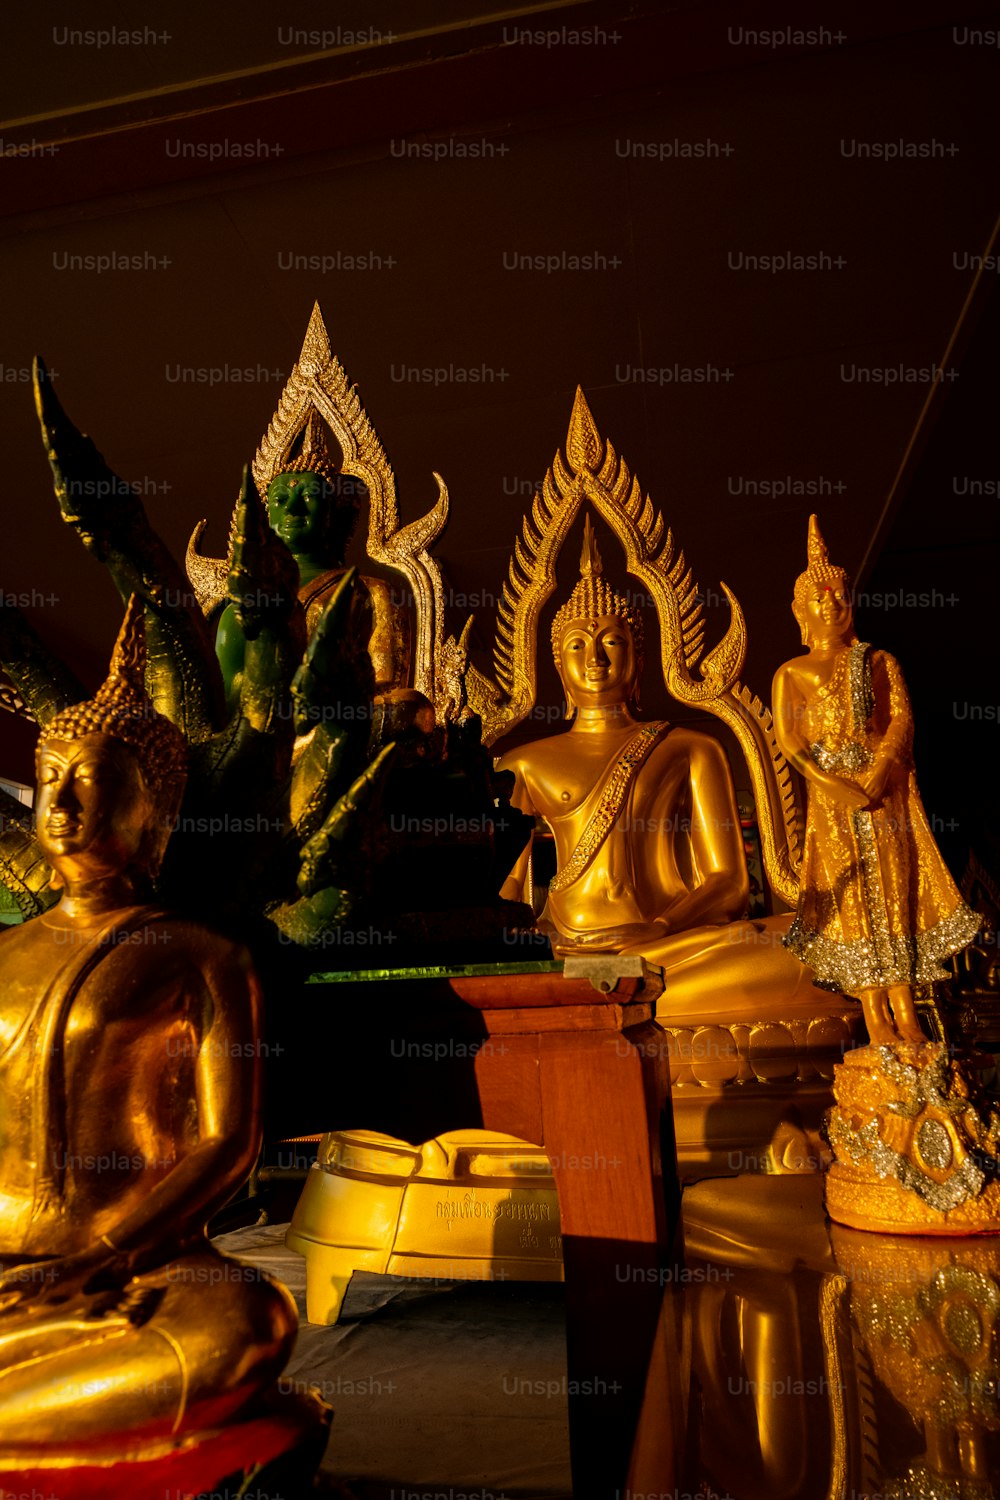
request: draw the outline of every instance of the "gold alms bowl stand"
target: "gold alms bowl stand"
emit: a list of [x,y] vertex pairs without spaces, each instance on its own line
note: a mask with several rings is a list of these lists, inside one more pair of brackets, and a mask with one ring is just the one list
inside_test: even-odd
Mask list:
[[417,1146],[371,1130],[333,1132],[324,1136],[288,1230],[286,1245],[304,1255],[307,1265],[307,1315],[310,1323],[335,1324],[352,1274],[359,1269],[388,1275],[456,1280],[563,1280],[558,1198],[548,1157],[538,1148],[493,1132],[470,1130],[450,1132]]

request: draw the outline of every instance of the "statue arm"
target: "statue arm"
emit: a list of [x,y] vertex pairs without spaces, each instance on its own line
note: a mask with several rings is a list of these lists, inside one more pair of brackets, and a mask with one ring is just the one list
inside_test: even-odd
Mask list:
[[62,1296],[70,1286],[121,1285],[148,1264],[162,1264],[171,1250],[180,1251],[200,1237],[209,1218],[231,1197],[253,1165],[260,1147],[260,990],[245,953],[220,938],[205,934],[213,947],[190,982],[201,1003],[201,1023],[195,1018],[199,1047],[195,1068],[195,1098],[198,1138],[136,1208],[107,1229],[95,1245],[47,1261],[47,1278],[24,1288],[22,1300],[45,1300],[52,1295]]
[[[512,901],[530,901],[530,883],[533,837],[530,837],[500,889],[500,899]],[[522,766],[515,757],[502,757],[497,764],[497,770],[514,772],[515,782],[509,801],[511,807],[533,817],[536,813],[525,778]]]
[[725,752],[719,743],[707,735],[698,735],[693,741],[689,754],[690,811],[693,887],[672,902],[661,916],[670,932],[679,932],[701,925],[738,919],[745,914],[749,897],[749,881],[732,776]]
[[786,759],[802,776],[806,782],[822,790],[835,801],[859,808],[867,805],[868,796],[857,784],[847,778],[823,769],[814,759],[809,745],[800,728],[805,701],[790,672],[791,663],[785,663],[775,674],[772,689],[772,710],[775,736]]
[[891,655],[880,652],[875,654],[872,663],[872,686],[876,701],[876,713],[888,715],[888,724],[874,751],[873,762],[858,778],[873,804],[880,802],[898,766],[908,760],[912,749],[913,721],[908,692],[899,665]]
[[212,1214],[231,1197],[251,1169],[260,1147],[260,1035],[262,1002],[260,988],[244,951],[212,935],[206,935],[211,951],[201,958],[200,974],[192,977],[196,995],[194,1019],[199,1041],[194,1078],[198,1141],[133,1211],[107,1231],[104,1243],[119,1254],[141,1263],[145,1250],[154,1248],[161,1260],[164,1246],[199,1235]]

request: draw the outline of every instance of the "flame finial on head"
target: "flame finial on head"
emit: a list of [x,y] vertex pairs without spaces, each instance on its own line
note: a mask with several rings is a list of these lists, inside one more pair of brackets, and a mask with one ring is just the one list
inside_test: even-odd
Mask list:
[[552,643],[557,668],[560,663],[560,650],[562,634],[571,622],[582,619],[589,620],[608,616],[620,618],[629,625],[634,643],[636,658],[641,660],[643,653],[643,631],[641,614],[632,607],[627,600],[613,591],[603,576],[603,564],[598,548],[594,529],[588,514],[585,519],[580,568],[581,576],[569,598],[556,614],[552,627]]
[[[310,473],[316,475],[332,485],[336,483],[340,468],[331,451],[326,432],[326,426],[318,412],[312,408],[308,414],[302,433],[301,443],[296,454],[289,451],[283,455],[280,469],[270,476],[272,480],[279,473]],[[262,498],[266,499],[266,486]]]
[[828,550],[819,528],[818,517],[812,513],[809,522],[807,545],[807,569],[797,578],[794,589],[793,608],[800,610],[804,604],[809,590],[816,584],[823,585],[839,581],[850,587],[850,581],[845,570],[830,563]]

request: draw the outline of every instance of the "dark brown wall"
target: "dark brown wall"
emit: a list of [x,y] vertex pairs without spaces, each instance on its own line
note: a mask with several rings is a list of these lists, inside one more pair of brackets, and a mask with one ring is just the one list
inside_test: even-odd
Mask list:
[[[970,41],[968,29],[999,24],[962,6],[839,7],[841,36],[798,47],[744,44],[745,33],[795,19],[773,7],[575,5],[516,25],[594,25],[605,39],[582,45],[507,44],[501,23],[402,36],[392,45],[302,61],[302,71],[267,72],[275,50],[256,43],[286,19],[251,6],[233,62],[258,69],[249,83],[217,82],[184,94],[184,118],[161,86],[198,77],[196,50],[166,62],[150,53],[139,104],[113,103],[107,49],[87,90],[64,77],[59,120],[5,125],[5,142],[36,142],[27,157],[12,158],[3,247],[6,301],[0,361],[8,503],[0,587],[31,595],[37,627],[93,678],[105,659],[119,612],[111,585],[57,518],[24,374],[36,350],[55,368],[60,397],[120,473],[144,488],[150,514],[177,553],[203,514],[220,550],[242,463],[251,456],[297,352],[314,297],[395,466],[407,519],[430,505],[436,468],[452,492],[452,522],[440,551],[456,596],[495,597],[528,491],[563,439],[576,382],[584,385],[597,421],[664,509],[708,597],[710,631],[723,629],[718,579],[737,591],[751,630],[747,680],[766,697],[774,667],[799,647],[787,600],[803,559],[806,516],[817,508],[835,556],[851,569],[879,564],[885,593],[902,577],[899,533],[884,552],[889,520],[936,553],[935,573],[959,601],[934,620],[942,660],[956,657],[981,630],[982,598],[968,596],[966,554],[939,550],[942,535],[996,547],[982,520],[996,508],[943,491],[906,510],[940,407],[965,412],[963,459],[998,472],[986,400],[961,366],[990,295],[984,288],[965,306],[997,216],[995,116],[1000,49]],[[878,645],[891,636],[912,678],[923,670],[905,654],[916,611],[861,621]],[[771,272],[737,268],[740,255],[825,256],[820,269]],[[27,780],[30,738],[2,722],[0,767]],[[944,360],[951,380],[862,383],[850,371],[925,370]],[[508,269],[513,256],[594,256],[599,269]],[[71,256],[137,255],[147,270],[73,270]],[[282,269],[293,256],[367,257],[369,269]],[[34,20],[21,39],[34,68],[55,52]],[[929,157],[860,159],[856,150],[898,143]],[[788,480],[818,493],[747,495],[747,485]],[[179,143],[229,152],[222,164],[180,155]],[[203,72],[219,71],[224,52],[214,29]],[[207,383],[224,368],[255,371],[251,381]],[[490,645],[489,607],[477,610],[477,646]],[[272,153],[248,162],[231,154],[250,142]],[[449,371],[444,380],[405,377],[411,368]],[[85,117],[75,108],[85,97],[107,102]],[[192,18],[172,27],[191,46]],[[694,371],[691,384],[656,373]]]

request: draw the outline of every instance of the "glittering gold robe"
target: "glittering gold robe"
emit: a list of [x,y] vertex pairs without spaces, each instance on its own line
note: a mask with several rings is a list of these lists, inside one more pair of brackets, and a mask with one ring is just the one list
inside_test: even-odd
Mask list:
[[978,928],[978,918],[962,901],[935,843],[918,791],[912,757],[912,712],[900,667],[893,657],[858,641],[840,654],[828,684],[813,693],[803,708],[802,731],[817,766],[850,779],[872,763],[880,747],[892,750],[896,764],[881,803],[871,810],[857,810],[837,801],[810,783],[798,910],[785,944],[816,973],[815,983],[856,997],[862,990],[900,984],[920,984],[947,977],[939,960],[964,948]]

